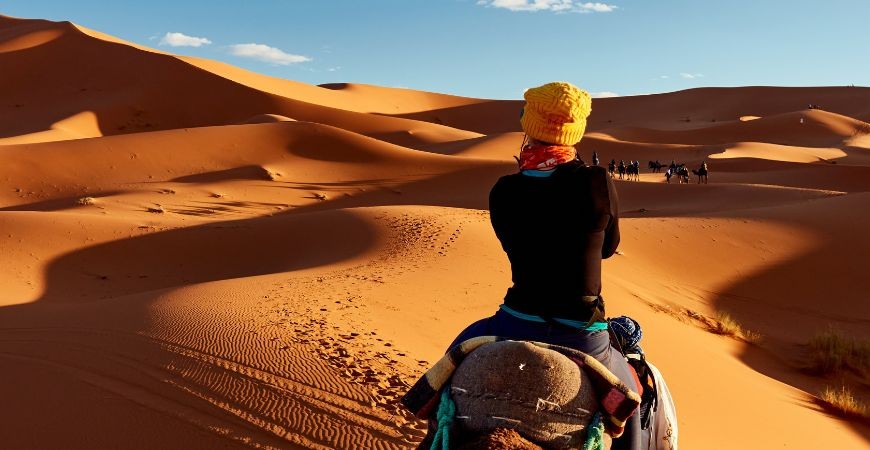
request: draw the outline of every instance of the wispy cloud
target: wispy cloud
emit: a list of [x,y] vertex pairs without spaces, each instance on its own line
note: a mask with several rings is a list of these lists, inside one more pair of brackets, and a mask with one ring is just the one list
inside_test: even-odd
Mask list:
[[277,48],[272,47],[262,44],[250,43],[248,44],[237,44],[229,46],[229,51],[232,55],[242,57],[249,58],[264,62],[280,65],[287,65],[291,64],[311,61],[312,59],[306,56],[291,54],[285,52]]
[[682,72],[684,73],[680,73],[680,76],[685,79],[694,79],[703,77],[705,76],[701,73],[690,73]]
[[209,39],[202,37],[197,37],[189,36],[179,32],[167,32],[159,41],[159,45],[167,45],[173,47],[198,47],[212,43]]
[[617,6],[598,2],[585,2],[574,0],[479,0],[476,4],[497,8],[507,9],[511,11],[532,11],[575,12],[581,13],[606,12],[611,12],[618,8]]
[[595,92],[590,94],[592,98],[607,98],[617,97],[621,96],[617,93],[609,91],[602,91],[600,92]]
[[612,12],[619,7],[618,6],[597,2],[589,2],[583,3],[577,2],[573,4],[575,8],[583,11],[594,12]]

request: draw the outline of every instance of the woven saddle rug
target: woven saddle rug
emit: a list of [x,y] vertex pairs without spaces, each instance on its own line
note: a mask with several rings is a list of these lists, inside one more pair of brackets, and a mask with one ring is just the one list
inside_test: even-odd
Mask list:
[[485,432],[497,428],[513,428],[536,441],[562,447],[583,439],[584,431],[594,413],[600,412],[605,430],[610,437],[620,437],[628,419],[640,405],[640,396],[631,389],[595,358],[577,350],[539,342],[516,341],[492,336],[484,336],[470,339],[454,347],[419,379],[402,399],[403,404],[418,417],[429,420],[438,403],[441,390],[448,387],[456,406],[457,423],[471,431]]

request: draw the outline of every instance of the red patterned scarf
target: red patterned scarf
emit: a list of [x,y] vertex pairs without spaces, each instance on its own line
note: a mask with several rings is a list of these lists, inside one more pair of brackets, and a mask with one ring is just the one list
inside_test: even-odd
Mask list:
[[531,144],[523,146],[518,159],[519,161],[520,170],[550,170],[559,165],[576,159],[576,149],[572,146],[548,145]]

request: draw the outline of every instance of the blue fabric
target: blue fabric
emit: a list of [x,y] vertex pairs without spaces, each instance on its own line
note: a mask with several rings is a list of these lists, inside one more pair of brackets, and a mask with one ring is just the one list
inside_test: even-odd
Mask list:
[[526,176],[542,178],[551,176],[555,170],[551,169],[552,170],[541,170],[528,169],[520,172]]
[[634,353],[643,355],[643,352],[639,344],[643,335],[640,324],[632,318],[625,316],[609,319],[610,327],[615,333],[622,348],[622,352],[626,354],[630,354]]
[[[587,327],[587,322],[571,320],[568,319],[554,318],[554,320],[559,323],[579,330],[594,331],[598,331],[607,330],[607,322],[595,322]],[[539,316],[531,315],[514,310],[506,305],[502,304],[500,309],[520,319],[541,323],[546,323],[546,320]]]
[[[451,343],[450,348],[468,339],[480,336],[500,336],[513,339],[544,342],[576,349],[595,357],[607,365],[602,359],[610,359],[611,351],[609,332],[603,331],[589,331],[559,326],[544,322],[529,321],[514,316],[500,308],[493,316],[477,321],[469,326]],[[614,353],[613,359],[624,359],[620,353]],[[633,382],[628,386],[634,386]]]

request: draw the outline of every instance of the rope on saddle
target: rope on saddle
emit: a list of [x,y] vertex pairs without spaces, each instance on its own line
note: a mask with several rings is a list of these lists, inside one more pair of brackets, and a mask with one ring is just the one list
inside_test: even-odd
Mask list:
[[605,450],[604,435],[605,431],[601,413],[600,411],[594,414],[592,419],[586,430],[587,434],[587,438],[581,450]]
[[436,417],[437,423],[437,431],[434,437],[430,450],[450,450],[450,431],[453,425],[456,413],[456,408],[455,404],[451,398],[449,392],[449,386],[446,386],[441,393],[440,403],[438,408]]

